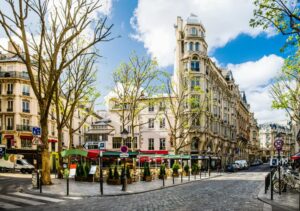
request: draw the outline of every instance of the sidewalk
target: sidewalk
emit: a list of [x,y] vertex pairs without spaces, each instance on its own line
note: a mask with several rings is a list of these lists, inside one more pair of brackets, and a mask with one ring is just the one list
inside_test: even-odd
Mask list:
[[[103,190],[104,196],[108,196],[129,194],[133,194],[151,191],[160,189],[174,186],[172,177],[168,177],[165,181],[165,187],[163,187],[163,180],[159,179],[156,179],[150,182],[146,182],[142,181],[140,182],[136,182],[127,185],[127,192],[121,191],[122,185],[107,185],[106,181],[103,184]],[[69,196],[80,196],[84,197],[93,196],[100,196],[100,182],[82,182],[76,181],[73,179],[69,179]],[[42,192],[46,194],[52,194],[66,196],[66,187],[67,187],[65,179],[55,179],[55,178],[51,181],[55,184],[48,186],[42,186]],[[181,177],[175,178],[175,186],[189,182],[200,181],[200,177],[198,174],[196,177],[196,181],[194,176],[195,175],[191,176],[189,181],[188,177],[183,177],[183,181],[181,184]],[[31,185],[24,191],[28,191],[31,193],[39,193],[39,189],[33,189]],[[218,173],[212,172],[210,178],[218,177],[227,173]],[[208,174],[201,174],[201,180],[209,179]]]
[[278,195],[280,194],[274,192],[273,196],[273,200],[271,200],[271,194],[269,189],[266,195],[265,193],[264,186],[265,185],[263,185],[260,190],[259,194],[258,195],[258,199],[270,205],[276,209],[273,210],[290,211],[294,211],[299,210],[299,194],[297,191],[293,190],[289,190],[286,192],[281,193],[281,195]]

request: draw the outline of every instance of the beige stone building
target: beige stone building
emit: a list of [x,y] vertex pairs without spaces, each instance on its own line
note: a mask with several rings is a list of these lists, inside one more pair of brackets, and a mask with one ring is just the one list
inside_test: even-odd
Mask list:
[[[36,152],[36,145],[33,144],[32,127],[39,127],[39,108],[37,100],[30,84],[30,80],[25,66],[20,59],[8,53],[9,54],[0,54],[0,144],[6,145],[8,153],[17,153],[24,154],[32,163],[34,155]],[[55,110],[51,107],[48,122],[49,135],[48,138],[49,150],[52,154],[52,165],[56,165],[57,152],[58,148],[56,123],[55,116]],[[89,128],[92,122],[96,121],[99,117],[95,116],[90,116],[80,130],[77,131],[74,135],[74,147],[84,144],[84,134]],[[83,112],[78,108],[75,113],[73,128],[77,128],[83,118],[80,114]],[[69,144],[69,140],[68,129],[64,127],[63,136],[63,143],[66,148]],[[10,43],[8,44],[9,51],[13,51],[13,48]]]

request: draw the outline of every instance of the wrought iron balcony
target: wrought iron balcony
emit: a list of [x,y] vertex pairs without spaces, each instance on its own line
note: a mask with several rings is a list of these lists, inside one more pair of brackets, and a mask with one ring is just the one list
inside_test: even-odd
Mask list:
[[8,125],[10,126],[6,126],[6,130],[13,130],[14,128],[15,127]]
[[30,93],[28,92],[22,92],[22,95],[25,96],[30,96]]
[[30,109],[22,109],[23,113],[30,113]]
[[7,112],[13,112],[13,108],[7,108]]
[[17,125],[17,131],[32,131],[32,126],[28,125]]

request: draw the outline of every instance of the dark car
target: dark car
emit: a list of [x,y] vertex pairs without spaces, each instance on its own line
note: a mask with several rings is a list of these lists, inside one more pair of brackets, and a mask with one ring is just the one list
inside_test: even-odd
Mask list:
[[233,172],[237,171],[235,164],[227,164],[225,170],[227,172]]

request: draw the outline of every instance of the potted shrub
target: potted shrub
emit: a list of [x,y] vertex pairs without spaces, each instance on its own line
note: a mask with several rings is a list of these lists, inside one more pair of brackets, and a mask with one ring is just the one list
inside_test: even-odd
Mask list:
[[192,173],[193,175],[197,175],[199,172],[199,166],[197,164],[193,164],[192,167]]
[[143,180],[148,182],[152,180],[151,172],[150,171],[149,165],[150,164],[146,163],[144,165],[144,171]]
[[84,181],[84,169],[82,164],[78,163],[76,169],[75,181]]
[[187,177],[190,173],[189,170],[190,170],[189,166],[186,164],[184,167],[184,171]]
[[109,176],[107,180],[107,184],[112,185],[120,185],[121,183],[119,173],[116,166],[115,166],[113,175],[112,173],[112,169],[110,168],[109,172]]
[[162,164],[160,167],[159,179],[161,179],[165,178],[166,180],[167,176],[166,173],[165,164]]
[[178,163],[174,163],[172,167],[173,172],[173,176],[176,177],[180,176],[179,175],[179,171],[180,167]]
[[132,178],[130,172],[130,167],[128,166],[127,165],[126,172],[127,184],[131,184],[132,182]]

